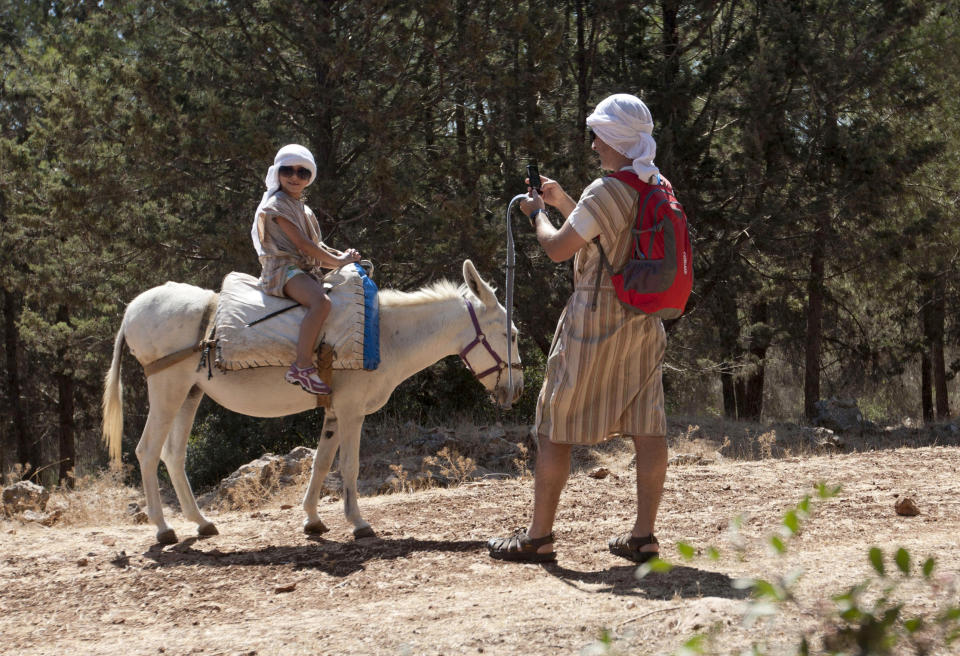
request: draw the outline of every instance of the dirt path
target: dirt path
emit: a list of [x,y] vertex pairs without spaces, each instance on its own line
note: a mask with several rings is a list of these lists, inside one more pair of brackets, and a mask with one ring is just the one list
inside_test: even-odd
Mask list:
[[[572,477],[557,520],[557,566],[505,564],[486,557],[484,540],[523,525],[531,498],[530,480],[483,481],[456,488],[361,498],[361,508],[380,536],[354,543],[338,502],[323,501],[323,517],[332,530],[321,540],[300,533],[300,508],[282,509],[274,499],[258,511],[222,513],[215,518],[222,535],[202,540],[191,538],[163,549],[153,543],[153,529],[145,525],[57,526],[50,528],[8,520],[0,523],[0,654],[513,654],[577,654],[607,630],[612,638],[607,653],[654,654],[675,651],[685,638],[714,627],[713,651],[735,653],[753,641],[796,646],[803,631],[822,633],[819,602],[868,575],[867,548],[905,546],[915,557],[938,556],[938,573],[958,572],[957,537],[960,533],[960,448],[932,447],[856,454],[670,467],[658,530],[665,556],[682,563],[673,546],[682,539],[701,549],[713,544],[722,550],[718,562],[701,556],[667,573],[636,579],[634,566],[607,553],[605,539],[630,525],[634,491],[628,455],[610,462],[611,476],[598,480],[581,471]],[[798,604],[787,604],[771,622],[745,629],[740,621],[747,602],[731,582],[738,577],[773,577],[799,566],[806,570],[797,587]],[[783,557],[771,556],[764,538],[777,530],[783,514],[820,481],[843,484],[841,495],[820,505]],[[728,519],[743,513],[744,558],[733,552],[727,537]],[[910,494],[923,512],[918,517],[899,517],[892,510],[897,494]],[[911,609],[931,609],[935,601],[917,586],[904,590]],[[942,579],[938,597],[957,603],[956,580]],[[182,539],[195,529],[175,514],[173,524]]]

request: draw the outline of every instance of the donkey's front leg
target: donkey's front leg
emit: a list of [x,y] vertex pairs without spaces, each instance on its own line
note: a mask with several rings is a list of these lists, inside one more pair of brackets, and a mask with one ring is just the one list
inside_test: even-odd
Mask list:
[[356,417],[340,418],[340,435],[341,439],[340,454],[340,468],[343,485],[344,513],[346,517],[354,526],[353,534],[356,539],[375,536],[374,531],[362,517],[360,513],[357,498],[357,482],[359,470],[359,449],[362,423],[365,416],[361,415]]
[[304,532],[308,534],[321,534],[329,530],[322,521],[318,512],[318,503],[324,480],[329,472],[340,441],[337,420],[328,410],[326,414],[323,426],[315,454],[310,481],[303,502],[303,508],[307,515],[303,525]]

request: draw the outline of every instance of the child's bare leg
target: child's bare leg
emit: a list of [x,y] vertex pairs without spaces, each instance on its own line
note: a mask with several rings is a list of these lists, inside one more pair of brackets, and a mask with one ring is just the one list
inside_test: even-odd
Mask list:
[[307,311],[300,328],[298,341],[296,365],[301,368],[313,367],[313,350],[325,320],[330,312],[331,303],[323,289],[322,284],[306,274],[300,274],[290,279],[283,288],[286,295],[301,304]]

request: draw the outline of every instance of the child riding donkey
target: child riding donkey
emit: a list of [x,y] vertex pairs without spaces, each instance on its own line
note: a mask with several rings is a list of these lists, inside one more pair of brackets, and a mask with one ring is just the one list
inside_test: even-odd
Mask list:
[[317,217],[302,199],[304,191],[316,178],[316,163],[309,149],[292,143],[278,151],[265,179],[266,190],[255,214],[251,234],[262,268],[260,283],[267,294],[294,299],[307,310],[299,330],[296,360],[285,374],[286,382],[299,385],[307,392],[318,395],[331,394],[331,388],[319,376],[313,362],[313,351],[324,322],[329,314],[331,305],[320,278],[314,271],[317,267],[336,268],[360,260],[360,252],[351,248],[342,253],[323,244]]

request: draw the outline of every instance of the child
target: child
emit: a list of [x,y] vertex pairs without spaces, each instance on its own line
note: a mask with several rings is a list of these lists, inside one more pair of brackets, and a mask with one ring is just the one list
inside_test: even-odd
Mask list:
[[318,222],[313,212],[301,199],[304,190],[316,178],[316,165],[310,150],[292,143],[279,150],[265,180],[267,189],[256,211],[251,234],[262,268],[260,283],[269,295],[292,298],[308,310],[300,327],[296,360],[285,374],[285,381],[299,385],[307,392],[318,395],[331,394],[331,389],[318,375],[313,363],[313,350],[323,324],[330,310],[330,302],[320,281],[309,272],[316,267],[337,268],[360,259],[358,251],[351,249],[341,253],[322,244]]

